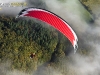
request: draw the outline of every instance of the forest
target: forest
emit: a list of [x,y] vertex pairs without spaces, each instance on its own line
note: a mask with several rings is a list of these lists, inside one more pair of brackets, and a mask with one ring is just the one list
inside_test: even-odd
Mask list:
[[[38,71],[40,67],[44,65],[47,65],[46,70],[48,70],[47,67],[51,66],[55,68],[62,69],[62,71],[65,75],[71,70],[65,71],[64,67],[61,67],[61,60],[66,59],[66,63],[67,62],[71,61],[69,54],[72,53],[73,53],[73,48],[71,44],[67,38],[57,30],[47,24],[43,23],[42,23],[39,21],[35,21],[31,19],[32,20],[24,19],[17,19],[16,21],[15,17],[11,16],[7,16],[2,14],[2,16],[0,16],[0,64],[5,63],[7,61],[9,62],[10,60],[11,65],[9,69],[10,70],[12,70],[17,69],[25,72],[29,72],[29,73],[33,71]],[[80,47],[77,52],[83,55],[88,55],[90,50],[84,49]],[[30,54],[32,53],[35,53],[35,56],[32,58],[30,58]],[[86,1],[88,0],[84,0],[84,2]],[[40,72],[36,72],[38,73]],[[45,73],[44,75],[46,75]]]
[[[0,63],[4,63],[6,61],[10,61],[11,63],[11,65],[10,70],[17,69],[24,71],[30,72],[34,69],[36,71],[38,66],[44,64],[44,63],[48,63],[48,64],[52,63],[53,65],[59,62],[59,59],[61,59],[69,56],[67,55],[69,54],[73,51],[72,46],[68,39],[62,34],[58,31],[52,27],[48,26],[50,25],[44,26],[47,24],[43,23],[44,25],[41,24],[36,22],[36,21],[24,19],[20,20],[16,20],[14,17],[4,16],[0,16]],[[35,57],[31,59],[30,56],[31,53],[35,53]],[[81,51],[81,50],[78,51],[81,53],[86,54],[86,50]]]

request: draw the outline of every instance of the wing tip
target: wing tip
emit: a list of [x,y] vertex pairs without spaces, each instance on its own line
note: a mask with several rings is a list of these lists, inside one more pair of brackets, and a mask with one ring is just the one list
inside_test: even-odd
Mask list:
[[77,38],[74,42],[74,46],[73,44],[74,50],[74,54],[75,54],[78,48],[78,43],[77,45],[78,40]]

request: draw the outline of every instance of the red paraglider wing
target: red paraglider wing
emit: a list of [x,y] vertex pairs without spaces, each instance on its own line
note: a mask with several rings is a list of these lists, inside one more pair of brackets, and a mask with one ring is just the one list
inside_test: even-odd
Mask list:
[[45,22],[49,24],[60,31],[62,33],[69,39],[72,44],[75,50],[75,47],[76,49],[78,39],[75,33],[69,25],[62,19],[56,15],[48,11],[42,9],[32,8],[27,8],[25,11],[25,9],[21,11],[17,17],[29,16],[30,17],[36,18]]

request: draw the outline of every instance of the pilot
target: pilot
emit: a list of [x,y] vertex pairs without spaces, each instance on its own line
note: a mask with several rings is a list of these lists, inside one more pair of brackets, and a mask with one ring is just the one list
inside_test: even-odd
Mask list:
[[35,57],[35,53],[31,53],[30,56],[30,58],[34,58]]

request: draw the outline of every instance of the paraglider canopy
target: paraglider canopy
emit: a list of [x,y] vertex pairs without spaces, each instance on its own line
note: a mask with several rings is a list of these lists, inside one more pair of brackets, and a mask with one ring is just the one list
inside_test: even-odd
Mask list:
[[68,24],[67,22],[57,15],[49,11],[37,8],[31,8],[33,7],[29,8],[26,8],[21,11],[16,17],[16,18],[21,17],[30,17],[38,19],[47,23],[52,26],[58,30],[69,39],[74,48],[74,51],[75,53],[78,47],[77,43],[78,39],[76,34],[73,30]]

